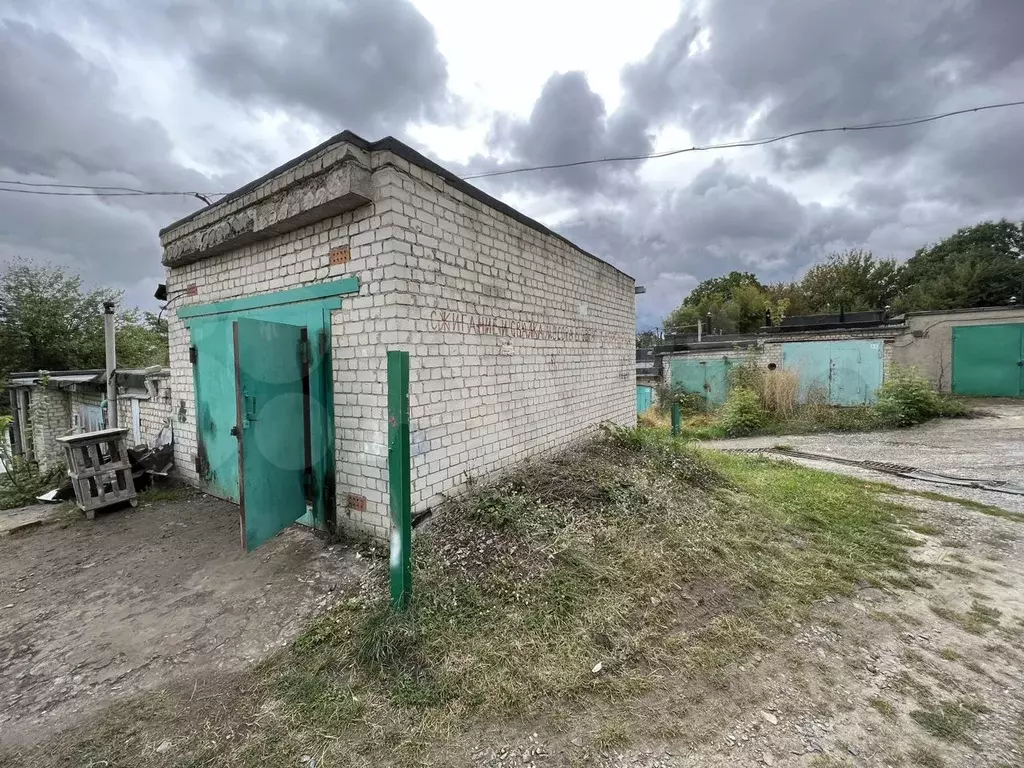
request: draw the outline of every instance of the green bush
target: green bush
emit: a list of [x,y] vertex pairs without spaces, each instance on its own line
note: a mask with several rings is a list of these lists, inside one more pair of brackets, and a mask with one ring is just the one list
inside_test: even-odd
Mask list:
[[903,427],[922,423],[941,416],[964,416],[967,410],[957,401],[939,395],[932,387],[930,383],[914,370],[893,365],[886,380],[878,390],[875,408],[881,422],[886,426]]
[[736,386],[731,390],[726,401],[721,410],[718,425],[724,429],[727,435],[735,437],[749,435],[766,427],[767,415],[762,406],[757,393],[752,390]]

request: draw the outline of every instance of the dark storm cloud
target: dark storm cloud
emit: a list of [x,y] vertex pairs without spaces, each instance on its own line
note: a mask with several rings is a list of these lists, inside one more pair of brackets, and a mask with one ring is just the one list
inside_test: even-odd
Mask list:
[[664,194],[648,190],[634,196],[626,209],[584,212],[558,228],[575,242],[633,275],[648,291],[638,302],[638,322],[642,328],[657,324],[701,280],[735,270],[756,272],[765,281],[786,280],[829,252],[862,244],[872,231],[873,222],[853,208],[803,204],[789,192],[765,180],[736,171],[730,163],[719,161],[697,174],[690,183]]
[[200,34],[191,41],[191,59],[202,80],[212,88],[246,104],[304,110],[338,130],[346,127],[372,137],[401,130],[409,121],[443,121],[455,116],[452,98],[447,91],[447,65],[438,50],[433,28],[407,0],[375,0],[371,2],[281,2],[199,3],[195,9],[201,20]]
[[[61,183],[127,186],[146,189],[205,190],[234,180],[211,180],[172,161],[173,147],[163,127],[151,120],[132,118],[119,111],[114,89],[116,82],[112,74],[87,62],[63,37],[13,21],[0,21],[0,178],[42,182],[58,179]],[[203,204],[192,198],[102,198],[29,195],[0,192],[0,258],[23,255],[73,266],[89,281],[129,287],[151,278],[154,286],[162,272],[157,234],[159,227]]]
[[[754,3],[743,0],[715,0],[699,18],[685,13],[661,36],[648,58],[626,69],[623,77],[629,101],[656,122],[679,121],[703,142],[725,134],[764,136],[827,125],[845,125],[942,111],[955,96],[971,102],[972,87],[1020,67],[1024,57],[1019,31],[1024,28],[1024,4],[1016,0],[866,0],[776,0]],[[836,153],[855,161],[886,157],[905,151],[926,135],[927,128],[845,135],[841,142],[830,136],[805,138],[775,147],[779,166],[797,170],[820,166]]]
[[[178,149],[162,124],[128,114],[135,104],[122,103],[118,77],[126,75],[116,54],[106,61],[94,50],[87,60],[75,46],[97,43],[155,55],[183,68],[182,80],[160,82],[178,102],[189,103],[180,91],[186,83],[249,109],[278,110],[307,119],[327,133],[349,127],[374,139],[388,132],[401,136],[411,120],[451,120],[456,111],[432,27],[407,0],[375,0],[371,2],[245,2],[241,0],[156,2],[41,0],[13,0],[0,13],[0,60],[0,178],[169,190],[223,191],[233,189],[284,159],[236,135],[220,118],[238,119],[238,113],[225,106],[201,134],[206,142],[195,153],[229,173],[213,180],[180,164]],[[19,254],[70,265],[90,279],[130,287],[133,300],[147,300],[141,288],[160,279],[158,229],[203,204],[192,198],[79,198],[0,193],[0,259]],[[290,122],[281,128],[282,137],[298,125]],[[208,98],[194,103],[218,106]]]
[[[638,112],[620,111],[608,116],[602,98],[591,89],[584,74],[576,71],[552,75],[545,84],[528,118],[522,120],[503,115],[496,119],[487,140],[493,156],[510,158],[505,162],[488,158],[476,158],[470,164],[469,173],[527,166],[537,166],[616,156],[644,154],[651,151],[652,141],[647,118]],[[495,182],[497,187],[535,189],[558,188],[571,192],[623,193],[633,182],[636,165],[598,164],[571,168],[547,170],[530,175],[502,177],[503,181]]]
[[[675,188],[662,180],[657,191],[642,184],[633,167],[615,169],[632,183],[626,187],[611,185],[601,166],[540,173],[487,181],[497,193],[512,187],[548,198],[569,194],[577,213],[559,227],[585,247],[610,260],[649,287],[638,305],[641,324],[656,323],[697,281],[735,269],[755,271],[765,280],[792,279],[830,252],[855,247],[873,248],[880,256],[908,257],[916,247],[986,218],[1019,217],[1024,201],[1019,169],[1024,166],[1024,144],[1019,139],[1024,109],[976,114],[912,128],[815,136],[780,143],[767,149],[723,152],[688,183]],[[1024,80],[1024,3],[1017,0],[762,0],[713,0],[687,6],[645,58],[623,69],[623,100],[609,117],[596,94],[586,98],[553,78],[540,96],[529,120],[501,134],[502,166],[549,164],[612,154],[594,126],[615,124],[621,115],[629,115],[631,135],[646,137],[664,126],[681,126],[700,144],[729,138],[770,136],[803,129],[928,114],[973,105],[1021,99]],[[776,170],[772,178],[757,177],[742,169],[752,159]],[[817,174],[800,199],[782,185],[807,182],[809,172]],[[562,117],[570,115],[578,135],[560,127]],[[833,204],[814,203],[814,190],[828,194]]]
[[408,122],[451,122],[459,116],[457,100],[447,89],[447,64],[439,52],[433,27],[408,0],[187,0],[99,0],[89,5],[52,0],[44,6],[52,19],[59,13],[77,16],[103,36],[152,47],[181,60],[191,69],[200,85],[243,106],[296,113],[320,125],[327,134],[349,129],[373,139],[386,134],[401,135]]

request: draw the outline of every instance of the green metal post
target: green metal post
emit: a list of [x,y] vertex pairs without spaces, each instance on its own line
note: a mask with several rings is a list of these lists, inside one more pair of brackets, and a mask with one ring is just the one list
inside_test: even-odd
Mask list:
[[677,436],[680,434],[682,423],[681,407],[679,403],[673,403],[671,410],[671,423],[673,436]]
[[403,610],[409,604],[412,595],[411,572],[411,486],[409,408],[409,353],[404,351],[387,351],[388,416],[388,462],[390,509],[392,524],[390,547],[390,595],[392,609]]

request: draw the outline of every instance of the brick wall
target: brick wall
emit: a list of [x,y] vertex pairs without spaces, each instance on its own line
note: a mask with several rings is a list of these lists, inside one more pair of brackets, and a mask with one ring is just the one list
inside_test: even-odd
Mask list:
[[132,402],[136,400],[139,404],[141,443],[145,445],[151,445],[154,438],[162,427],[169,423],[173,425],[172,400],[169,380],[158,380],[156,384],[156,396],[148,398],[135,398],[125,395],[119,396],[118,403],[119,427],[129,429],[128,439],[130,444],[134,442],[132,411]]
[[410,388],[414,509],[426,508],[463,484],[467,476],[488,474],[523,458],[571,443],[606,421],[624,425],[636,423],[634,281],[608,265],[454,190],[441,178],[395,156],[380,158],[386,169],[378,171],[391,211],[382,213],[382,226],[393,230],[391,265],[385,268],[385,278],[392,274],[397,289],[384,326],[394,345],[410,350]]
[[[386,353],[390,348],[410,351],[413,502],[417,511],[458,490],[468,476],[489,473],[527,456],[564,445],[604,422],[635,423],[634,326],[633,280],[613,268],[460,192],[439,176],[382,150],[364,158],[372,168],[372,204],[225,253],[167,270],[168,290],[177,308],[359,275],[359,295],[346,297],[331,319],[336,439],[338,522],[344,528],[383,539],[389,532],[387,461]],[[176,466],[183,477],[196,483],[195,402],[187,327],[174,315],[170,317],[170,335]],[[352,260],[336,267],[327,263],[330,248],[349,244]],[[349,493],[366,497],[365,511],[344,508]],[[198,294],[188,297],[185,288],[195,283]],[[316,154],[305,162],[324,163]]]
[[34,455],[41,469],[49,470],[63,462],[63,449],[55,439],[70,432],[70,411],[68,393],[54,388],[38,386],[31,389],[29,407]]

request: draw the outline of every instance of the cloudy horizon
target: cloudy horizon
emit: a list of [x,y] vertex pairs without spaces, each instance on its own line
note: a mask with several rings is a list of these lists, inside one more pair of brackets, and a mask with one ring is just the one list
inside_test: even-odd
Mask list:
[[[152,190],[228,192],[347,128],[371,140],[393,134],[459,175],[667,149],[934,113],[1024,98],[1024,3],[1007,0],[863,0],[767,0],[756,5],[742,0],[636,0],[628,11],[581,2],[484,4],[450,0],[355,0],[176,2],[12,0],[0,12],[0,178],[24,182],[124,186]],[[600,164],[480,179],[472,182],[635,277],[649,292],[637,299],[638,329],[656,325],[700,280],[739,268],[771,281],[794,279],[830,252],[865,247],[881,257],[908,258],[919,247],[984,219],[1023,219],[1024,108],[1009,108],[894,130],[803,137],[765,147],[694,153],[633,163]],[[0,261],[19,256],[71,267],[91,281],[124,289],[129,302],[153,309],[152,291],[163,278],[157,231],[203,204],[193,197],[69,197],[0,193]]]

